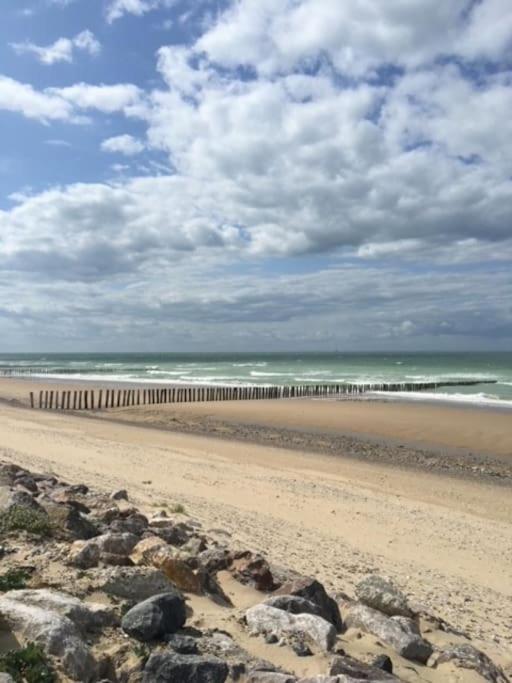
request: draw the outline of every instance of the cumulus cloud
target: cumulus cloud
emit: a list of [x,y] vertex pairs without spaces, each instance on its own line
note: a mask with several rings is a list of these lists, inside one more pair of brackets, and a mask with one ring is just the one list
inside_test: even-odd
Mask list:
[[47,46],[40,46],[34,43],[28,41],[20,43],[10,43],[10,45],[15,52],[20,55],[25,54],[33,54],[42,64],[51,65],[58,62],[65,62],[72,63],[75,51],[82,51],[87,53],[92,56],[97,56],[101,50],[101,45],[92,32],[88,30],[84,30],[71,39],[67,38],[59,38],[53,43]]
[[170,7],[175,4],[175,0],[110,0],[106,12],[107,21],[111,23],[127,14],[141,16],[160,7]]
[[113,137],[107,139],[102,142],[101,147],[103,151],[115,153],[120,153],[127,156],[132,156],[138,154],[143,151],[145,147],[143,143],[132,136],[127,134]]
[[[512,93],[512,73],[507,69],[511,30],[506,19],[500,23],[501,0],[439,2],[432,0],[373,2],[369,0],[238,0],[216,18],[194,44],[162,47],[156,56],[161,85],[145,93],[133,84],[95,85],[83,83],[40,91],[7,78],[0,79],[0,106],[44,122],[80,120],[86,113],[121,113],[146,127],[145,144],[128,134],[104,139],[100,149],[130,156],[146,149],[145,177],[127,178],[128,167],[116,164],[117,180],[108,183],[78,184],[20,197],[12,209],[0,212],[1,267],[9,279],[38,277],[40,284],[30,315],[52,297],[54,280],[74,281],[80,298],[59,303],[64,329],[80,307],[89,329],[125,331],[135,342],[149,321],[157,339],[217,338],[223,331],[237,340],[244,329],[263,345],[315,344],[314,330],[323,340],[352,344],[369,337],[393,345],[399,337],[414,340],[456,339],[479,329],[498,340],[512,338],[511,279],[506,266],[512,259],[512,157],[510,152]],[[303,259],[322,254],[330,267],[300,276],[275,275],[273,259]],[[158,3],[126,0],[110,4],[112,22],[124,13],[143,14]],[[467,297],[467,266],[472,266],[471,297]],[[180,321],[179,335],[169,321]]]

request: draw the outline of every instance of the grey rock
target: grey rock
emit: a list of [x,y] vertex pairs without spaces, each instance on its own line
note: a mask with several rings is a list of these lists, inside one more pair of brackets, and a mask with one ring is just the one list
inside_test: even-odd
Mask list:
[[372,683],[386,683],[399,680],[396,677],[383,670],[363,663],[348,656],[336,656],[331,663],[329,671],[329,675],[334,676],[342,676],[341,681],[350,680],[360,680],[369,681]]
[[35,481],[32,476],[25,474],[20,475],[22,476],[16,477],[15,481],[15,485],[24,487],[28,491],[32,493],[37,493],[38,489],[37,485]]
[[97,665],[87,646],[77,625],[69,618],[60,614],[47,606],[25,602],[19,599],[18,591],[11,591],[0,598],[0,612],[4,621],[10,629],[21,635],[24,641],[31,641],[41,646],[48,655],[58,657],[66,674],[72,679],[86,683],[96,678]]
[[391,659],[386,655],[378,655],[372,662],[371,666],[375,668],[391,674],[393,671],[393,664]]
[[459,644],[436,653],[432,658],[428,665],[436,668],[444,663],[450,662],[457,667],[462,669],[473,670],[483,678],[491,683],[508,683],[508,679],[504,671],[498,666],[485,654],[470,644]]
[[93,579],[93,589],[102,590],[111,595],[134,601],[141,601],[158,594],[167,592],[173,588],[166,576],[158,569],[147,567],[114,567],[98,571]]
[[121,533],[110,532],[98,536],[90,541],[98,546],[101,554],[106,553],[114,555],[122,555],[129,556],[139,539],[136,535],[129,533]]
[[132,512],[132,513],[121,518],[115,519],[111,522],[109,527],[111,531],[121,533],[130,533],[139,537],[145,532],[148,527],[148,520],[143,514],[136,512]]
[[15,683],[14,679],[8,674],[6,673],[0,673],[0,683]]
[[44,513],[44,509],[35,499],[29,492],[19,489],[12,492],[9,503],[8,509],[15,507],[26,508],[39,512]]
[[359,582],[355,589],[356,595],[360,602],[389,616],[397,616],[412,617],[413,613],[408,604],[406,596],[389,580],[377,575],[371,575]]
[[295,615],[264,604],[259,604],[246,611],[246,621],[249,628],[252,632],[264,635],[274,632],[278,637],[289,636],[306,636],[312,641],[323,651],[331,651],[336,639],[336,631],[334,626],[321,617],[309,614],[301,614]]
[[168,592],[154,596],[138,604],[127,612],[124,616],[121,623],[122,629],[129,635],[143,642],[148,642],[161,638],[166,635],[174,633],[185,624],[186,618],[185,600],[180,592],[176,590],[169,590]]
[[247,678],[247,683],[295,683],[298,681],[294,676],[277,672],[258,671],[250,672]]
[[114,491],[110,496],[111,499],[116,500],[123,500],[128,501],[128,494],[126,490],[124,489],[121,489]]
[[334,625],[339,633],[342,629],[342,621],[338,605],[335,600],[328,595],[323,585],[316,580],[310,577],[301,577],[287,582],[276,591],[273,595],[295,595],[306,599],[315,604],[320,608],[322,617]]
[[165,639],[169,647],[176,652],[180,654],[199,654],[197,639],[190,636],[174,633]]
[[348,608],[345,618],[346,626],[360,629],[375,636],[391,647],[399,654],[405,658],[422,663],[425,663],[433,652],[433,648],[426,640],[422,638],[416,625],[411,619],[399,616],[389,617],[380,612],[360,603],[354,603]]
[[24,589],[10,591],[4,594],[5,598],[24,606],[31,606],[54,612],[69,619],[83,632],[93,631],[116,624],[117,619],[112,609],[98,603],[85,603],[75,597],[59,591],[47,589]]
[[210,573],[214,573],[228,568],[232,561],[233,557],[230,551],[226,548],[218,548],[214,547],[201,552],[198,556],[198,562]]
[[293,614],[302,614],[307,613],[319,616],[323,616],[321,608],[316,604],[305,598],[299,596],[287,595],[278,595],[265,600],[264,604],[286,611]]
[[174,653],[154,653],[149,658],[144,668],[143,683],[224,683],[228,675],[228,665],[217,658],[192,655],[182,655]]
[[94,542],[88,541],[75,541],[70,547],[67,559],[68,564],[83,569],[88,569],[97,566],[100,560],[100,549]]
[[59,533],[66,538],[79,539],[86,540],[98,535],[98,529],[75,508],[67,505],[63,505],[50,502],[46,502],[42,505],[50,520],[52,526],[56,533]]

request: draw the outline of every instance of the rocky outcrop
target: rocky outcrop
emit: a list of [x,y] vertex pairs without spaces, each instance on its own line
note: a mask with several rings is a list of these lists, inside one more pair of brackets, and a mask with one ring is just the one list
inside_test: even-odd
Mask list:
[[433,655],[430,665],[437,668],[447,663],[451,663],[458,668],[473,671],[480,675],[483,679],[492,683],[508,683],[508,679],[503,670],[492,662],[488,656],[470,644],[461,644],[442,650]]

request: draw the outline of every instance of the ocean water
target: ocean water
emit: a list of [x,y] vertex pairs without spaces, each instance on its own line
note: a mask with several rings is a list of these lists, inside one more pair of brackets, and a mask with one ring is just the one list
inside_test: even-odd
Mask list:
[[[204,384],[213,385],[283,385],[341,383],[416,382],[433,382],[473,380],[496,380],[496,384],[479,384],[475,386],[452,386],[434,390],[387,394],[390,399],[420,400],[424,399],[512,407],[512,353],[386,353],[380,354],[360,353],[238,353],[186,354],[165,353],[151,354],[124,354],[0,354],[0,370],[22,370],[36,376],[59,379],[71,379],[131,382],[139,380],[161,384],[184,385]],[[376,391],[375,396],[384,397]]]

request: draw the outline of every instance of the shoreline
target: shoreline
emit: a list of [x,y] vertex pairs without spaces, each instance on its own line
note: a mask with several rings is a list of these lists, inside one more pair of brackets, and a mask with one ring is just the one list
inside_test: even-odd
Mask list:
[[[485,399],[481,402],[466,400],[458,397],[465,394],[461,394],[455,399],[449,397],[455,394],[440,393],[434,398],[435,393],[425,390],[425,396],[421,396],[422,390],[417,391],[389,392],[369,391],[365,394],[313,397],[297,397],[286,399],[300,401],[304,400],[323,401],[386,403],[390,402],[400,404],[438,405],[444,407],[452,406],[458,409],[464,409],[495,412],[507,414],[512,413],[512,402],[504,399],[489,400]],[[5,387],[9,387],[9,383],[14,387],[19,383],[39,388],[46,385],[54,389],[69,390],[71,386],[80,389],[151,389],[166,388],[187,389],[191,388],[236,386],[240,387],[257,386],[282,386],[269,384],[239,384],[235,385],[203,383],[179,383],[166,380],[131,380],[84,378],[76,379],[72,377],[38,377],[29,375],[10,377],[0,376],[0,402],[4,397]],[[28,404],[28,396],[18,399],[23,403]],[[20,395],[19,389],[15,394]]]

